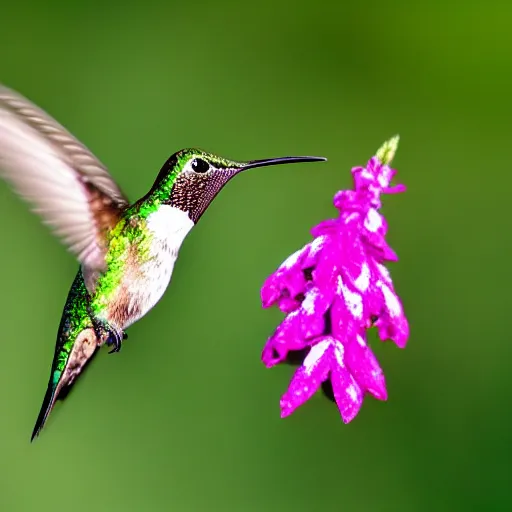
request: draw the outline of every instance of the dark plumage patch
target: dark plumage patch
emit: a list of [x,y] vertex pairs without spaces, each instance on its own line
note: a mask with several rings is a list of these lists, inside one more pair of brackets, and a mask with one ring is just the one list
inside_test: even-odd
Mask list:
[[217,169],[207,173],[201,174],[190,172],[181,173],[176,179],[169,200],[169,204],[183,211],[186,211],[193,222],[197,223],[199,219],[216,196],[233,175],[235,171],[231,169]]

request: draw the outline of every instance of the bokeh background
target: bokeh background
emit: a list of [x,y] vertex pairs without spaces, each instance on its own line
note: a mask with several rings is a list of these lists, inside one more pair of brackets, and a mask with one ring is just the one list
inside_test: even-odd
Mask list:
[[[0,80],[31,98],[64,124],[102,159],[132,199],[146,192],[167,156],[182,147],[198,146],[232,158],[247,159],[293,154],[327,155],[329,163],[264,168],[242,175],[229,184],[185,242],[170,289],[158,306],[131,329],[120,355],[101,353],[66,400],[58,404],[37,442],[28,442],[45,391],[61,309],[78,265],[5,184],[0,182],[1,249],[0,438],[0,511],[353,511],[512,510],[511,335],[509,330],[512,244],[510,147],[512,132],[511,4],[496,1],[362,2],[264,0],[252,3],[228,1],[65,2],[36,0],[3,4],[0,20]],[[390,228],[389,239],[401,258],[391,269],[411,324],[411,338],[406,351],[377,341],[373,345],[386,374],[390,399],[384,404],[367,397],[360,415],[349,425],[342,424],[335,406],[319,394],[285,421],[279,418],[279,400],[294,370],[287,366],[266,370],[259,360],[261,347],[282,316],[260,308],[259,288],[265,277],[289,254],[309,240],[309,227],[335,213],[330,201],[334,191],[351,185],[349,168],[366,162],[384,140],[400,132],[401,145],[394,163],[409,192],[384,198]]]

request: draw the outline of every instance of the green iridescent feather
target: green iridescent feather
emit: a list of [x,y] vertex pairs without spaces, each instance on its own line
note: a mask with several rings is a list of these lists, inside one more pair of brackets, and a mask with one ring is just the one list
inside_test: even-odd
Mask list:
[[149,214],[157,210],[159,203],[152,204],[142,204],[131,207],[124,212],[123,217],[108,235],[108,244],[109,248],[105,256],[108,271],[102,274],[98,278],[93,299],[91,303],[91,310],[95,316],[101,317],[119,288],[124,276],[131,248],[136,248],[137,263],[141,264],[148,260],[152,237],[146,228],[146,219]]

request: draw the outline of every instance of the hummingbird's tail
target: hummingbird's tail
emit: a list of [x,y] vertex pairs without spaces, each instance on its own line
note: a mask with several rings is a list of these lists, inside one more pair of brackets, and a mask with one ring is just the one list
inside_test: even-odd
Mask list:
[[55,388],[49,383],[37,420],[31,436],[31,442],[38,436],[46,421],[48,416],[53,408],[56,398]]
[[[37,437],[44,426],[50,413],[52,410],[57,400],[64,400],[68,395],[74,384],[74,380],[71,380],[68,384],[64,384],[60,378],[61,382],[54,383],[54,376],[53,374],[48,384],[41,408],[31,436],[31,442]],[[81,374],[98,352],[98,348],[97,346],[92,354],[83,364],[80,371]]]
[[51,369],[51,373],[43,403],[32,434],[31,441],[37,437],[44,425],[57,400],[66,397],[75,381],[97,352],[99,347],[98,339],[88,309],[90,298],[84,283],[80,269],[68,295],[61,321]]

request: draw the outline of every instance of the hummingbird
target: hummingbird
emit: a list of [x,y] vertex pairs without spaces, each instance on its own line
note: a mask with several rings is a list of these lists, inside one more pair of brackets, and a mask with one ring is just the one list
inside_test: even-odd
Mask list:
[[0,84],[0,176],[25,200],[78,260],[79,268],[71,287],[61,317],[47,389],[30,441],[38,436],[57,400],[65,397],[81,373],[103,345],[111,347],[110,353],[118,352],[127,336],[126,329],[147,314],[162,297],[170,282],[176,260],[183,241],[227,182],[240,173],[250,169],[281,164],[326,161],[323,157],[293,156],[245,161],[232,160],[198,149],[183,149],[171,155],[163,165],[150,190],[136,202],[130,202],[104,166],[84,145],[41,109],[20,94]]

